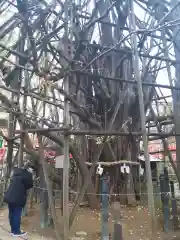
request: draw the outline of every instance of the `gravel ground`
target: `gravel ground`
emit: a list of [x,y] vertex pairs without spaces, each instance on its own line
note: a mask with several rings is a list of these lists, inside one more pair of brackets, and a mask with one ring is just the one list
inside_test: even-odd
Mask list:
[[[119,211],[120,221],[122,225],[123,231],[124,240],[164,240],[168,239],[169,240],[173,239],[180,240],[180,233],[172,233],[164,234],[162,231],[162,222],[160,214],[157,213],[158,222],[157,225],[157,230],[152,233],[150,225],[150,217],[148,213],[147,208],[138,206],[130,208],[128,207],[119,207]],[[72,228],[71,233],[71,237],[75,236],[75,233],[79,231],[83,231],[87,233],[86,240],[96,240],[100,239],[101,227],[101,217],[99,211],[93,211],[88,208],[80,208],[77,214],[77,216]],[[41,229],[39,222],[40,218],[39,211],[39,206],[37,205],[27,212],[29,216],[23,217],[22,224],[23,230],[28,231],[28,239],[33,240],[53,240],[55,239],[53,231],[51,228]],[[2,209],[0,212],[0,240],[8,240],[13,238],[10,235],[6,230],[9,230],[8,219],[8,213],[7,209]],[[114,211],[110,208],[109,221],[109,230],[110,236],[112,236],[113,228],[114,220],[113,222],[114,215]],[[59,208],[56,212],[60,223],[62,220],[61,214]],[[116,216],[118,211],[116,210]],[[58,228],[61,230],[61,227]]]

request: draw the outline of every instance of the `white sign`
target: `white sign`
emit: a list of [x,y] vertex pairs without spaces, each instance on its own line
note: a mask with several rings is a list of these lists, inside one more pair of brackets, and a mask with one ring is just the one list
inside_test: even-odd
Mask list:
[[121,165],[121,171],[122,173],[126,173],[129,174],[130,172],[130,167],[125,164],[124,163],[122,167]]
[[60,155],[61,156],[57,156],[55,159],[55,168],[63,168],[64,159],[64,155]]
[[174,187],[175,195],[176,198],[180,198],[180,194],[179,185],[178,183],[174,183]]
[[144,172],[144,169],[140,166],[139,170],[140,172],[140,176],[143,176]]
[[100,175],[101,177],[103,173],[103,169],[100,164],[99,164],[97,168],[96,174]]

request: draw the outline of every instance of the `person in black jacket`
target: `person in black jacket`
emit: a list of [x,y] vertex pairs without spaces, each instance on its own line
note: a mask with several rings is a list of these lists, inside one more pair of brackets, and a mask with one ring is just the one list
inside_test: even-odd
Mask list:
[[13,174],[12,179],[8,188],[7,192],[5,193],[4,200],[8,205],[9,211],[9,221],[11,228],[11,232],[13,236],[22,236],[26,235],[26,233],[21,231],[20,227],[21,223],[21,217],[22,211],[26,203],[28,191],[30,189],[33,187],[33,169],[27,165],[26,167],[22,168],[15,168]]

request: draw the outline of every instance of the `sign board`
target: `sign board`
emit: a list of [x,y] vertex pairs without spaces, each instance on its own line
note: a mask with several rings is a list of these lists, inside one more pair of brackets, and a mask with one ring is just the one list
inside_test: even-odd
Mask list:
[[59,155],[61,156],[57,156],[55,159],[55,168],[59,168],[62,169],[63,168],[64,156],[65,155]]
[[57,156],[55,159],[55,168],[59,168],[62,169],[64,164],[64,155],[59,155],[61,156]]
[[120,167],[122,168],[120,168],[122,173],[126,173],[129,174],[130,172],[130,167],[128,165],[124,164],[122,164],[124,165]]

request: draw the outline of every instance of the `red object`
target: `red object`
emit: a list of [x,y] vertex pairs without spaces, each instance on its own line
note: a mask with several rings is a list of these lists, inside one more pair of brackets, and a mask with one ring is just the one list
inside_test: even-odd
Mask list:
[[1,148],[0,151],[0,163],[2,163],[3,162],[6,151],[6,148]]
[[49,150],[49,151],[44,150],[44,157],[47,158],[51,158],[56,156],[56,152],[54,151]]

